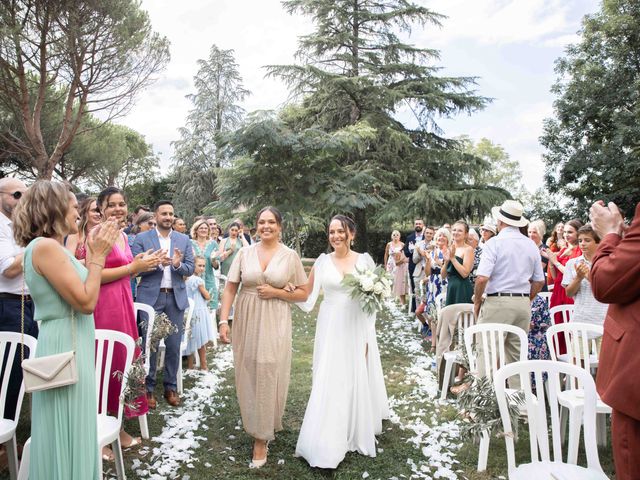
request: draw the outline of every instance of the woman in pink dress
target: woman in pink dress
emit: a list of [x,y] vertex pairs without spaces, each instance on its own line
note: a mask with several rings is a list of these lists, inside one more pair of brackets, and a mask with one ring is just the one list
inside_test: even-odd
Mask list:
[[409,288],[408,281],[408,260],[403,253],[404,243],[400,241],[400,231],[394,230],[391,235],[392,241],[387,243],[385,250],[384,261],[387,270],[393,277],[393,285],[392,292],[395,297],[400,299],[402,305],[406,305],[406,297]]
[[[106,259],[102,275],[101,286],[98,301],[94,312],[95,328],[113,330],[127,334],[137,341],[139,336],[134,310],[130,281],[131,276],[157,268],[160,261],[156,254],[148,252],[139,255],[134,259],[128,244],[126,233],[122,232]],[[127,215],[127,204],[124,192],[115,187],[108,187],[99,194],[97,201],[103,219],[115,219],[124,227]],[[124,369],[125,349],[115,347],[110,373],[110,386],[106,409],[110,412],[116,412],[119,405],[120,380],[113,373]],[[144,394],[135,400],[137,409],[125,408],[125,417],[130,418],[140,416],[148,412],[148,403]],[[141,439],[133,437],[126,432],[123,427],[120,434],[122,448],[127,448],[140,444]],[[114,455],[106,446],[102,453],[105,460],[111,459]],[[138,359],[141,352],[137,346],[133,358]]]
[[[549,260],[548,268],[554,281],[553,291],[550,300],[550,308],[558,305],[573,304],[574,300],[566,294],[565,288],[561,285],[565,269],[565,266],[570,259],[582,255],[582,251],[578,245],[578,231],[582,224],[580,220],[575,219],[567,222],[564,225],[563,235],[566,246],[557,253],[550,251],[544,252]],[[563,335],[558,335],[558,350],[557,354],[566,354],[566,343]],[[558,312],[553,320],[553,324],[563,323],[563,316]]]

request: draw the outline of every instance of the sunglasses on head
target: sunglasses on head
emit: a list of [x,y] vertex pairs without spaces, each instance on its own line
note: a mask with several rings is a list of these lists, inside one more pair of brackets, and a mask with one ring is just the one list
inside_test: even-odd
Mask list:
[[15,192],[0,192],[11,196],[15,199],[17,200],[21,198],[24,192],[18,191]]

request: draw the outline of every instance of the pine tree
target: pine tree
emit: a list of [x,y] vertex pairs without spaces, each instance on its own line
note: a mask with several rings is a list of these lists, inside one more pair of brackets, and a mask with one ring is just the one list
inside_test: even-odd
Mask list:
[[[438,125],[439,118],[473,112],[484,107],[488,100],[474,93],[475,78],[438,76],[438,68],[431,64],[439,59],[437,51],[406,43],[401,37],[409,34],[414,27],[439,26],[442,17],[433,11],[406,0],[290,0],[282,3],[290,13],[300,13],[311,17],[317,27],[312,33],[300,39],[296,65],[276,65],[268,67],[269,74],[284,79],[302,106],[297,128],[319,128],[329,133],[348,126],[363,125],[376,131],[375,137],[365,152],[345,154],[338,162],[344,167],[365,169],[372,174],[359,186],[362,191],[381,196],[387,203],[383,210],[353,206],[349,209],[356,218],[362,242],[366,242],[367,217],[372,216],[381,221],[409,219],[414,214],[434,219],[443,215],[470,215],[482,214],[505,196],[504,191],[465,185],[462,178],[486,165],[481,159],[461,154],[454,140],[447,139]],[[407,108],[418,126],[414,128],[400,118]]]

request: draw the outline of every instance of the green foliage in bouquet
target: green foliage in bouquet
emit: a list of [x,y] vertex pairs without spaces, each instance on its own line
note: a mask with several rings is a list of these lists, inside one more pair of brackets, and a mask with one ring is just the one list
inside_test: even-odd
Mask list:
[[391,291],[392,279],[382,266],[377,266],[373,269],[360,269],[356,266],[354,274],[346,274],[341,283],[349,292],[351,298],[360,302],[361,306],[366,313],[370,315],[374,314],[383,308],[384,299],[391,297]]

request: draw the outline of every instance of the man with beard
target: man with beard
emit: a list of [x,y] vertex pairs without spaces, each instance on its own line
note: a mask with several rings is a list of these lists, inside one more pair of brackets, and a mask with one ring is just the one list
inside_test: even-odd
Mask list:
[[415,291],[414,272],[416,265],[413,261],[413,253],[418,243],[424,241],[424,236],[423,232],[424,228],[424,221],[421,219],[415,219],[414,224],[414,232],[408,235],[405,242],[404,255],[409,259],[408,263],[410,283],[411,285],[411,312],[414,312],[416,308],[416,304],[414,292]]
[[[0,331],[21,332],[21,309],[22,297],[24,293],[24,333],[37,338],[38,332],[37,324],[33,319],[34,307],[28,289],[24,284],[23,277],[22,261],[24,249],[18,246],[14,239],[12,221],[12,214],[27,188],[23,182],[14,178],[1,178],[0,183]],[[22,378],[22,374],[19,350],[14,360],[9,382],[4,411],[4,418],[13,419]]]
[[[184,279],[194,273],[194,257],[191,242],[187,236],[172,229],[174,214],[173,204],[165,199],[157,202],[154,209],[157,228],[136,235],[132,251],[134,256],[144,252],[162,250],[165,254],[162,263],[153,271],[140,273],[141,280],[137,288],[136,301],[152,306],[157,314],[164,313],[178,330],[164,339],[166,349],[163,379],[164,385],[164,395],[169,405],[176,407],[181,403],[177,391],[177,375],[178,365],[181,360],[180,344],[183,331],[184,313],[188,306],[188,300]],[[146,379],[147,399],[150,408],[156,408],[157,402],[154,396],[156,377],[156,352],[150,355],[150,370]]]

